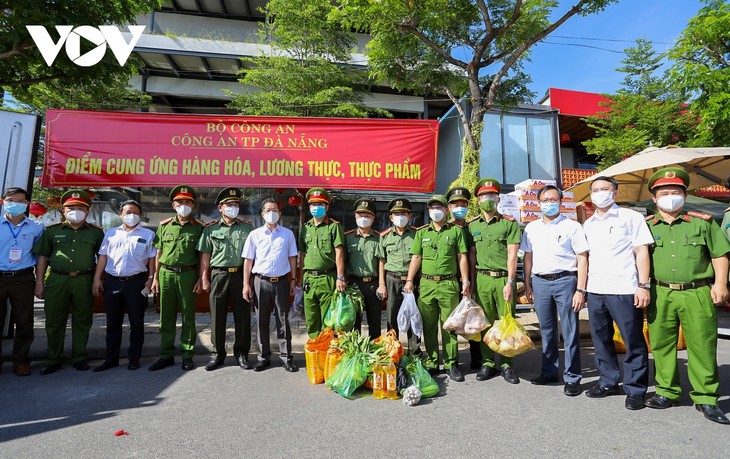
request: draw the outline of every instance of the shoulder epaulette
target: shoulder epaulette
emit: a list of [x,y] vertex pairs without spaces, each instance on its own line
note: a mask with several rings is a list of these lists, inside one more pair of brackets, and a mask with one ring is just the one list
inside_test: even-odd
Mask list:
[[219,222],[215,220],[214,220],[212,221],[211,221],[204,225],[206,227],[212,226],[216,224],[217,223]]
[[655,216],[653,214],[651,215],[647,215],[645,218],[646,221],[648,221],[652,220]]
[[58,222],[54,223],[50,225],[47,226],[49,227],[54,227],[62,224],[64,222]]
[[174,220],[174,217],[171,217],[161,221],[160,224],[161,225],[163,225],[169,223]]
[[382,237],[384,237],[391,232],[392,232],[393,228],[394,227],[391,227],[381,232],[380,235]]
[[412,227],[416,230],[419,230],[425,228],[426,228],[430,225],[426,224],[424,225],[423,225],[419,227]]
[[480,219],[481,217],[482,216],[478,215],[474,217],[468,221],[467,220],[467,225],[475,221]]
[[245,219],[241,219],[239,220],[243,222],[243,223],[247,223],[248,224],[253,225],[253,222],[249,220]]
[[725,209],[724,212],[726,212],[730,211],[730,207],[729,207]]
[[703,213],[699,212],[691,211],[686,214],[692,217],[703,219],[703,220],[708,221],[712,219],[712,215],[710,214]]
[[350,230],[345,232],[344,234],[347,235],[354,233],[356,231],[353,229]]
[[516,220],[513,216],[504,214],[500,214],[502,218],[503,218],[509,221],[516,221]]
[[206,225],[202,220],[198,219],[194,219],[193,221],[202,226],[205,227]]
[[332,223],[340,224],[340,222],[332,218],[329,218],[329,221],[334,222]]

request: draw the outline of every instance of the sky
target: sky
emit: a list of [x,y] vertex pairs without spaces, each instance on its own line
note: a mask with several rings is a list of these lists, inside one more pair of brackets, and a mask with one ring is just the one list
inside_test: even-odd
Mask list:
[[[705,5],[700,0],[622,0],[616,4],[609,5],[603,12],[588,16],[573,16],[541,43],[533,46],[531,61],[525,66],[526,72],[531,75],[533,82],[529,87],[536,95],[536,103],[550,87],[600,93],[613,93],[620,88],[624,75],[615,71],[623,57],[623,49],[634,46],[634,39],[642,38],[652,41],[656,50],[662,52],[668,50],[686,27],[688,21]],[[559,2],[561,14],[574,4],[575,0]],[[602,49],[573,46],[575,44],[597,47]],[[599,39],[589,41],[583,38]]]

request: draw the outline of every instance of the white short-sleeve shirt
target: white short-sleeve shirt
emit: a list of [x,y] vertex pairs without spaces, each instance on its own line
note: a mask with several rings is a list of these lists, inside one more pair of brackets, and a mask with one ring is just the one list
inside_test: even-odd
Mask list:
[[123,225],[106,231],[98,254],[107,256],[105,271],[112,276],[121,277],[127,277],[147,271],[148,260],[155,257],[157,250],[152,244],[155,234],[151,230],[138,226],[130,231],[126,231]]
[[280,225],[276,226],[273,231],[264,225],[250,232],[246,240],[242,253],[243,258],[253,260],[252,274],[260,274],[269,277],[281,277],[290,272],[291,268],[288,258],[298,256],[296,241],[291,230]]
[[521,251],[533,253],[532,259],[533,263],[532,273],[544,275],[558,273],[564,271],[577,271],[577,255],[588,251],[588,245],[581,225],[577,222],[560,215],[552,221],[542,218],[529,223],[525,228],[520,247]]

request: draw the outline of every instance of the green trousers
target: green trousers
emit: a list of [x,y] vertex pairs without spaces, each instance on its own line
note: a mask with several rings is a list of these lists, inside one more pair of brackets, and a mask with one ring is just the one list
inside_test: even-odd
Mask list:
[[310,338],[314,338],[318,336],[323,328],[323,322],[327,309],[328,305],[323,303],[323,297],[330,294],[336,290],[336,276],[333,274],[327,274],[316,276],[305,273],[303,281],[305,286],[308,284],[310,288],[305,288],[304,299],[304,308],[307,331]]
[[[424,331],[423,338],[427,356],[426,367],[438,368],[438,330],[459,303],[460,295],[459,282],[455,279],[443,280],[439,282],[422,278],[420,282],[420,290],[418,300],[418,307],[422,316]],[[444,368],[447,370],[458,363],[458,346],[456,334],[441,328]]]
[[[476,280],[475,301],[482,307],[489,322],[493,324],[498,319],[500,319],[507,314],[507,306],[503,297],[503,290],[507,282],[507,277],[497,278],[479,273],[477,273]],[[495,352],[484,343],[483,339],[489,329],[488,327],[481,334],[482,341],[480,345],[481,353],[483,357],[483,364],[493,368],[496,366],[495,361]],[[510,366],[512,362],[512,357],[500,356],[501,366]],[[515,301],[516,293],[513,287],[513,296],[509,306],[513,315],[515,314]]]
[[680,291],[653,285],[651,302],[647,311],[650,342],[655,366],[656,394],[664,396],[672,400],[679,400],[681,391],[677,359],[678,328],[681,322],[687,346],[687,363],[689,379],[692,386],[690,397],[695,404],[704,404],[717,405],[719,382],[719,376],[716,356],[717,350],[717,313],[711,298],[709,286]]
[[174,344],[177,326],[178,305],[182,314],[182,325],[180,335],[180,345],[182,358],[193,358],[197,335],[195,321],[195,308],[197,295],[192,291],[198,278],[198,272],[194,270],[177,273],[161,268],[159,272],[160,304],[160,359],[174,358],[175,352]]
[[48,351],[47,364],[60,364],[63,356],[64,344],[67,323],[70,309],[71,314],[72,336],[72,362],[75,363],[87,360],[87,344],[92,322],[93,297],[92,292],[93,276],[89,274],[74,277],[51,272],[46,279],[46,289],[44,307],[46,319],[45,327],[47,338]]

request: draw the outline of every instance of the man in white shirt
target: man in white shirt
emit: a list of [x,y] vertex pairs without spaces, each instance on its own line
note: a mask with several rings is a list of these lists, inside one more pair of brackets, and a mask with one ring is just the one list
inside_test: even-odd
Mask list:
[[271,355],[269,333],[270,318],[273,305],[275,309],[276,327],[280,353],[284,369],[289,372],[298,371],[291,352],[291,344],[292,336],[288,316],[290,305],[290,295],[294,294],[297,279],[296,272],[296,262],[298,253],[295,239],[291,230],[278,224],[281,214],[277,201],[270,197],[262,202],[262,214],[265,224],[251,232],[245,242],[242,255],[244,259],[244,277],[243,298],[251,302],[251,275],[254,274],[253,289],[257,299],[258,307],[256,312],[258,332],[257,337],[260,353],[259,360],[253,371],[261,371],[270,366]]
[[144,314],[147,304],[147,296],[141,292],[146,289],[149,293],[154,274],[154,260],[157,250],[153,247],[154,231],[140,227],[141,205],[136,201],[131,200],[121,203],[120,214],[123,224],[106,232],[100,248],[91,292],[96,296],[104,295],[104,306],[107,320],[106,353],[104,362],[92,370],[96,373],[118,366],[122,335],[122,327],[126,308],[130,326],[130,343],[128,353],[128,370],[135,370],[139,368],[144,335]]
[[558,319],[559,314],[565,350],[564,395],[575,396],[580,394],[581,371],[578,314],[585,304],[588,245],[581,225],[560,214],[562,192],[557,187],[549,185],[539,190],[538,197],[543,215],[541,219],[529,223],[525,228],[520,247],[524,254],[525,294],[534,304],[540,325],[542,344],[542,368],[540,376],[531,380],[531,384],[542,385],[559,382]]
[[626,395],[625,408],[632,410],[644,409],[644,398],[648,384],[648,352],[643,333],[644,309],[648,306],[650,298],[650,265],[649,246],[655,242],[642,215],[632,210],[621,208],[614,203],[618,192],[618,184],[614,178],[601,176],[591,182],[591,200],[596,208],[595,214],[584,222],[584,230],[590,251],[587,289],[588,293],[587,301],[590,318],[590,328],[595,350],[595,363],[600,375],[597,384],[585,393],[589,398],[601,398],[618,393],[620,373],[613,337],[616,322],[627,350],[623,363],[624,372],[623,389]]

